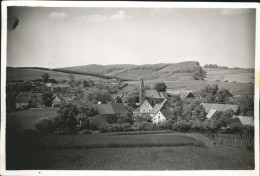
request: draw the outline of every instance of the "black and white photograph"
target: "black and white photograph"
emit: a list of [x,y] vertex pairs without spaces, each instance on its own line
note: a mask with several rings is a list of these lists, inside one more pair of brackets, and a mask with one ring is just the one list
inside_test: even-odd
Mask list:
[[259,69],[256,65],[256,8],[253,4],[234,8],[222,6],[211,8],[167,6],[163,3],[157,7],[145,2],[144,6],[136,5],[95,5],[86,3],[82,6],[76,4],[70,5],[43,5],[30,5],[29,2],[21,5],[6,4],[2,11],[2,24],[6,34],[3,38],[5,45],[2,60],[2,79],[1,96],[2,100],[1,109],[1,161],[5,162],[1,169],[8,175],[8,171],[47,171],[51,170],[110,171],[218,171],[247,171],[245,175],[259,173],[259,109],[255,110],[259,105],[259,81],[257,88],[255,78],[259,76]]

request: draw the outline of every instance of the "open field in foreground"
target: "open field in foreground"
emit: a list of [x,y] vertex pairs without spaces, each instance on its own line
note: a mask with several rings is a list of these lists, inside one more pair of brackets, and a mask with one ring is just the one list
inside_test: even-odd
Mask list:
[[245,170],[254,168],[254,153],[249,151],[227,146],[213,145],[213,141],[203,135],[197,134],[184,134],[178,133],[156,134],[126,135],[108,135],[104,134],[90,135],[66,135],[62,136],[56,135],[45,136],[40,136],[27,133],[27,137],[23,138],[13,132],[13,136],[9,136],[7,155],[7,169],[57,169],[112,170],[175,170],[226,169],[230,170],[241,169]]

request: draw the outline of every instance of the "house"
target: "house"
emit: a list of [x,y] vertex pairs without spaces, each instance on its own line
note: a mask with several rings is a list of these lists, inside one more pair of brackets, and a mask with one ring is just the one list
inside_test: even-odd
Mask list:
[[53,85],[53,83],[45,83],[46,87],[51,88]]
[[101,128],[109,126],[109,124],[103,115],[100,114],[92,117],[89,117],[83,124],[80,119],[79,122],[80,126],[79,126],[78,130],[86,129],[97,130],[101,129]]
[[163,102],[156,104],[152,110],[150,112],[150,116],[153,117],[155,116],[153,115],[156,115],[160,110],[165,109],[168,105],[167,99],[166,98]]
[[69,89],[70,85],[66,82],[65,83],[53,84],[52,88],[53,88],[54,91],[65,91]]
[[18,109],[26,109],[24,108],[28,107],[30,98],[29,93],[21,92],[15,97],[15,108]]
[[167,93],[171,95],[178,96],[183,100],[193,98],[195,98],[194,94],[190,91],[188,90],[167,90]]
[[150,113],[150,112],[153,108],[153,107],[148,100],[145,100],[141,106],[140,109],[140,113]]
[[124,105],[123,103],[110,103],[108,104],[96,104],[96,106],[98,113],[102,115],[109,123],[115,123],[117,121],[117,117],[121,114],[123,114],[127,112],[127,110]]
[[254,125],[254,117],[244,116],[234,116],[233,119],[235,122],[238,122],[242,124],[243,125],[255,126]]
[[57,92],[54,96],[54,97],[52,101],[52,107],[56,107],[61,105],[62,102],[64,102],[68,103],[71,99],[67,97],[65,97],[58,93]]
[[96,107],[99,114],[106,115],[112,115],[123,114],[127,112],[127,111],[123,103],[111,103],[107,104],[97,104]]
[[105,118],[101,115],[100,114],[93,117],[88,118],[88,119],[90,126],[91,129],[98,129],[109,126],[109,124]]
[[222,104],[206,103],[201,103],[201,105],[205,108],[205,112],[208,113],[209,113],[211,109],[215,109],[217,111],[221,111],[225,112],[226,110],[231,109],[235,112],[237,112],[239,107],[238,105],[228,104]]
[[112,101],[110,102],[115,103],[122,103],[122,102],[124,98],[124,96],[119,94],[110,94],[111,96]]
[[29,95],[30,97],[30,104],[28,104],[32,107],[43,107],[42,97],[42,93],[36,93],[34,92]]
[[163,100],[167,98],[167,93],[165,92],[159,92],[155,90],[145,90],[144,85],[143,79],[141,79],[141,84],[139,94],[139,102],[141,107],[142,105],[145,101],[146,100],[148,100],[151,106],[155,106],[155,104],[161,103]]
[[206,116],[208,119],[209,119],[218,111],[213,108],[211,109],[210,110]]
[[162,109],[164,110],[160,110],[153,116],[152,121],[154,124],[158,124],[158,123],[166,121],[168,119],[173,117],[173,115],[171,111],[167,109]]

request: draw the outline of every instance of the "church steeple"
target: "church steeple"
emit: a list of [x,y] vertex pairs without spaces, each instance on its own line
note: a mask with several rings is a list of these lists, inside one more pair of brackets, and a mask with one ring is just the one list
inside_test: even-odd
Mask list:
[[139,99],[140,107],[142,105],[145,100],[145,92],[143,78],[141,78],[141,84],[139,94]]

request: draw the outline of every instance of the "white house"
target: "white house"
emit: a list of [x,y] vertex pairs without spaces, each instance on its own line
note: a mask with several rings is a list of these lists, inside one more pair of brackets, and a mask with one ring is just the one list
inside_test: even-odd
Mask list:
[[155,105],[154,107],[150,112],[150,116],[153,117],[158,113],[161,109],[166,107],[168,103],[167,104],[167,99],[164,99],[164,101]]
[[237,120],[238,119],[241,124],[244,125],[254,126],[254,117],[244,116],[234,116],[233,119]]
[[149,102],[147,101],[149,100],[145,100],[143,104],[141,105],[140,109],[140,113],[150,113],[150,112],[153,108]]
[[158,111],[154,116],[153,115],[152,121],[154,124],[158,124],[158,123],[166,121],[167,119],[173,116],[173,114],[171,113],[172,112],[166,109]]

